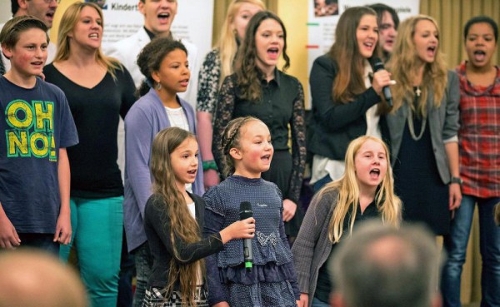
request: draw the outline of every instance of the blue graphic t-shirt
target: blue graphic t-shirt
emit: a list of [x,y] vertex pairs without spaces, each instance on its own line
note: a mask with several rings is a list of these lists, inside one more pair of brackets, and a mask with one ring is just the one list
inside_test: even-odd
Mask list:
[[64,93],[55,86],[38,79],[35,86],[30,89],[20,87],[12,83],[4,77],[0,77],[0,201],[7,216],[13,224],[18,233],[54,233],[60,206],[60,201],[58,177],[58,163],[59,149],[68,147],[78,143],[78,135]]

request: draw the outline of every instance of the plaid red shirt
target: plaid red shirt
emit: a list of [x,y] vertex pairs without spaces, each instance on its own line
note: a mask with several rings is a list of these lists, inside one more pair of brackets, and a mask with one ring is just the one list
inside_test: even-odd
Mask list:
[[482,198],[500,197],[500,68],[496,65],[497,75],[493,84],[486,87],[473,85],[466,79],[466,67],[464,62],[456,68],[459,76],[461,97],[460,102],[460,127],[459,131],[460,171],[463,182],[462,193]]

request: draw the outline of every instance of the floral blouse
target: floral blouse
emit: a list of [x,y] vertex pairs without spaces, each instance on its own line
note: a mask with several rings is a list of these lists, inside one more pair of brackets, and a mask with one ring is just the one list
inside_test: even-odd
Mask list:
[[198,84],[198,90],[196,111],[201,112],[207,112],[213,115],[214,114],[217,100],[217,95],[219,88],[219,84],[221,73],[221,61],[218,49],[212,49],[206,56],[199,73]]

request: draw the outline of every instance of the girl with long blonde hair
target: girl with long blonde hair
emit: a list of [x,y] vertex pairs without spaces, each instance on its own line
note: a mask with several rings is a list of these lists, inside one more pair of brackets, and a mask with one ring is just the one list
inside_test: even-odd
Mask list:
[[[397,84],[391,87],[393,95],[394,105],[392,112],[396,112],[405,102],[413,100],[414,96],[414,86],[418,86],[421,93],[418,105],[412,107],[423,116],[427,113],[426,107],[427,97],[431,91],[433,94],[432,101],[435,106],[439,107],[442,101],[447,83],[447,70],[443,55],[439,46],[438,26],[435,20],[429,16],[419,15],[421,16],[412,17],[406,22],[404,27],[398,30],[399,40],[397,40],[390,60],[387,65],[390,70],[393,79],[397,80]],[[433,60],[427,59],[420,57],[420,50],[416,49],[415,34],[417,25],[420,21],[431,24],[435,27],[436,32],[423,35],[437,35],[435,42],[429,42],[429,49],[433,54]]]
[[393,178],[389,158],[389,151],[386,145],[381,139],[371,136],[361,136],[350,142],[345,155],[345,172],[340,179],[326,184],[314,197],[306,213],[302,227],[292,248],[301,295],[299,307],[307,307],[313,304],[320,306],[328,306],[328,300],[331,289],[328,273],[328,259],[332,256],[332,251],[345,235],[350,235],[358,223],[371,218],[381,219],[385,223],[396,227],[400,224],[402,207],[401,200],[394,194]]
[[440,48],[439,29],[435,20],[431,16],[419,15],[407,19],[398,27],[398,35],[392,55],[387,66],[397,84],[392,87],[394,106],[387,118],[391,139],[391,151],[395,177],[395,191],[401,198],[405,206],[403,220],[424,222],[438,235],[448,234],[451,211],[459,207],[461,199],[461,182],[458,163],[458,153],[459,85],[456,73],[447,70]]
[[252,238],[255,231],[254,219],[251,217],[242,221],[236,221],[220,231],[202,239],[201,232],[203,228],[205,203],[201,197],[186,191],[186,185],[194,182],[198,168],[198,146],[195,136],[186,130],[176,127],[170,127],[159,132],[155,137],[152,144],[150,165],[153,182],[152,186],[153,194],[146,203],[144,217],[144,226],[152,256],[153,263],[144,301],[142,306],[152,306],[156,307],[165,306],[208,306],[206,302],[206,291],[204,257],[222,250],[224,244],[233,239]]

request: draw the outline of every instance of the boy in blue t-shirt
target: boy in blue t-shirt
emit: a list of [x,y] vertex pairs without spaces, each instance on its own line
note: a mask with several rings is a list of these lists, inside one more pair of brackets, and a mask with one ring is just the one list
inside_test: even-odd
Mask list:
[[66,148],[78,143],[77,131],[64,93],[54,85],[45,82],[38,77],[41,73],[47,57],[48,36],[45,24],[39,19],[28,16],[20,16],[12,19],[7,22],[0,33],[0,40],[3,54],[11,61],[11,69],[0,77],[0,248],[14,248],[18,246],[30,246],[44,249],[58,255],[59,244],[68,244],[71,238],[71,229],[69,199],[70,183],[70,169]]

